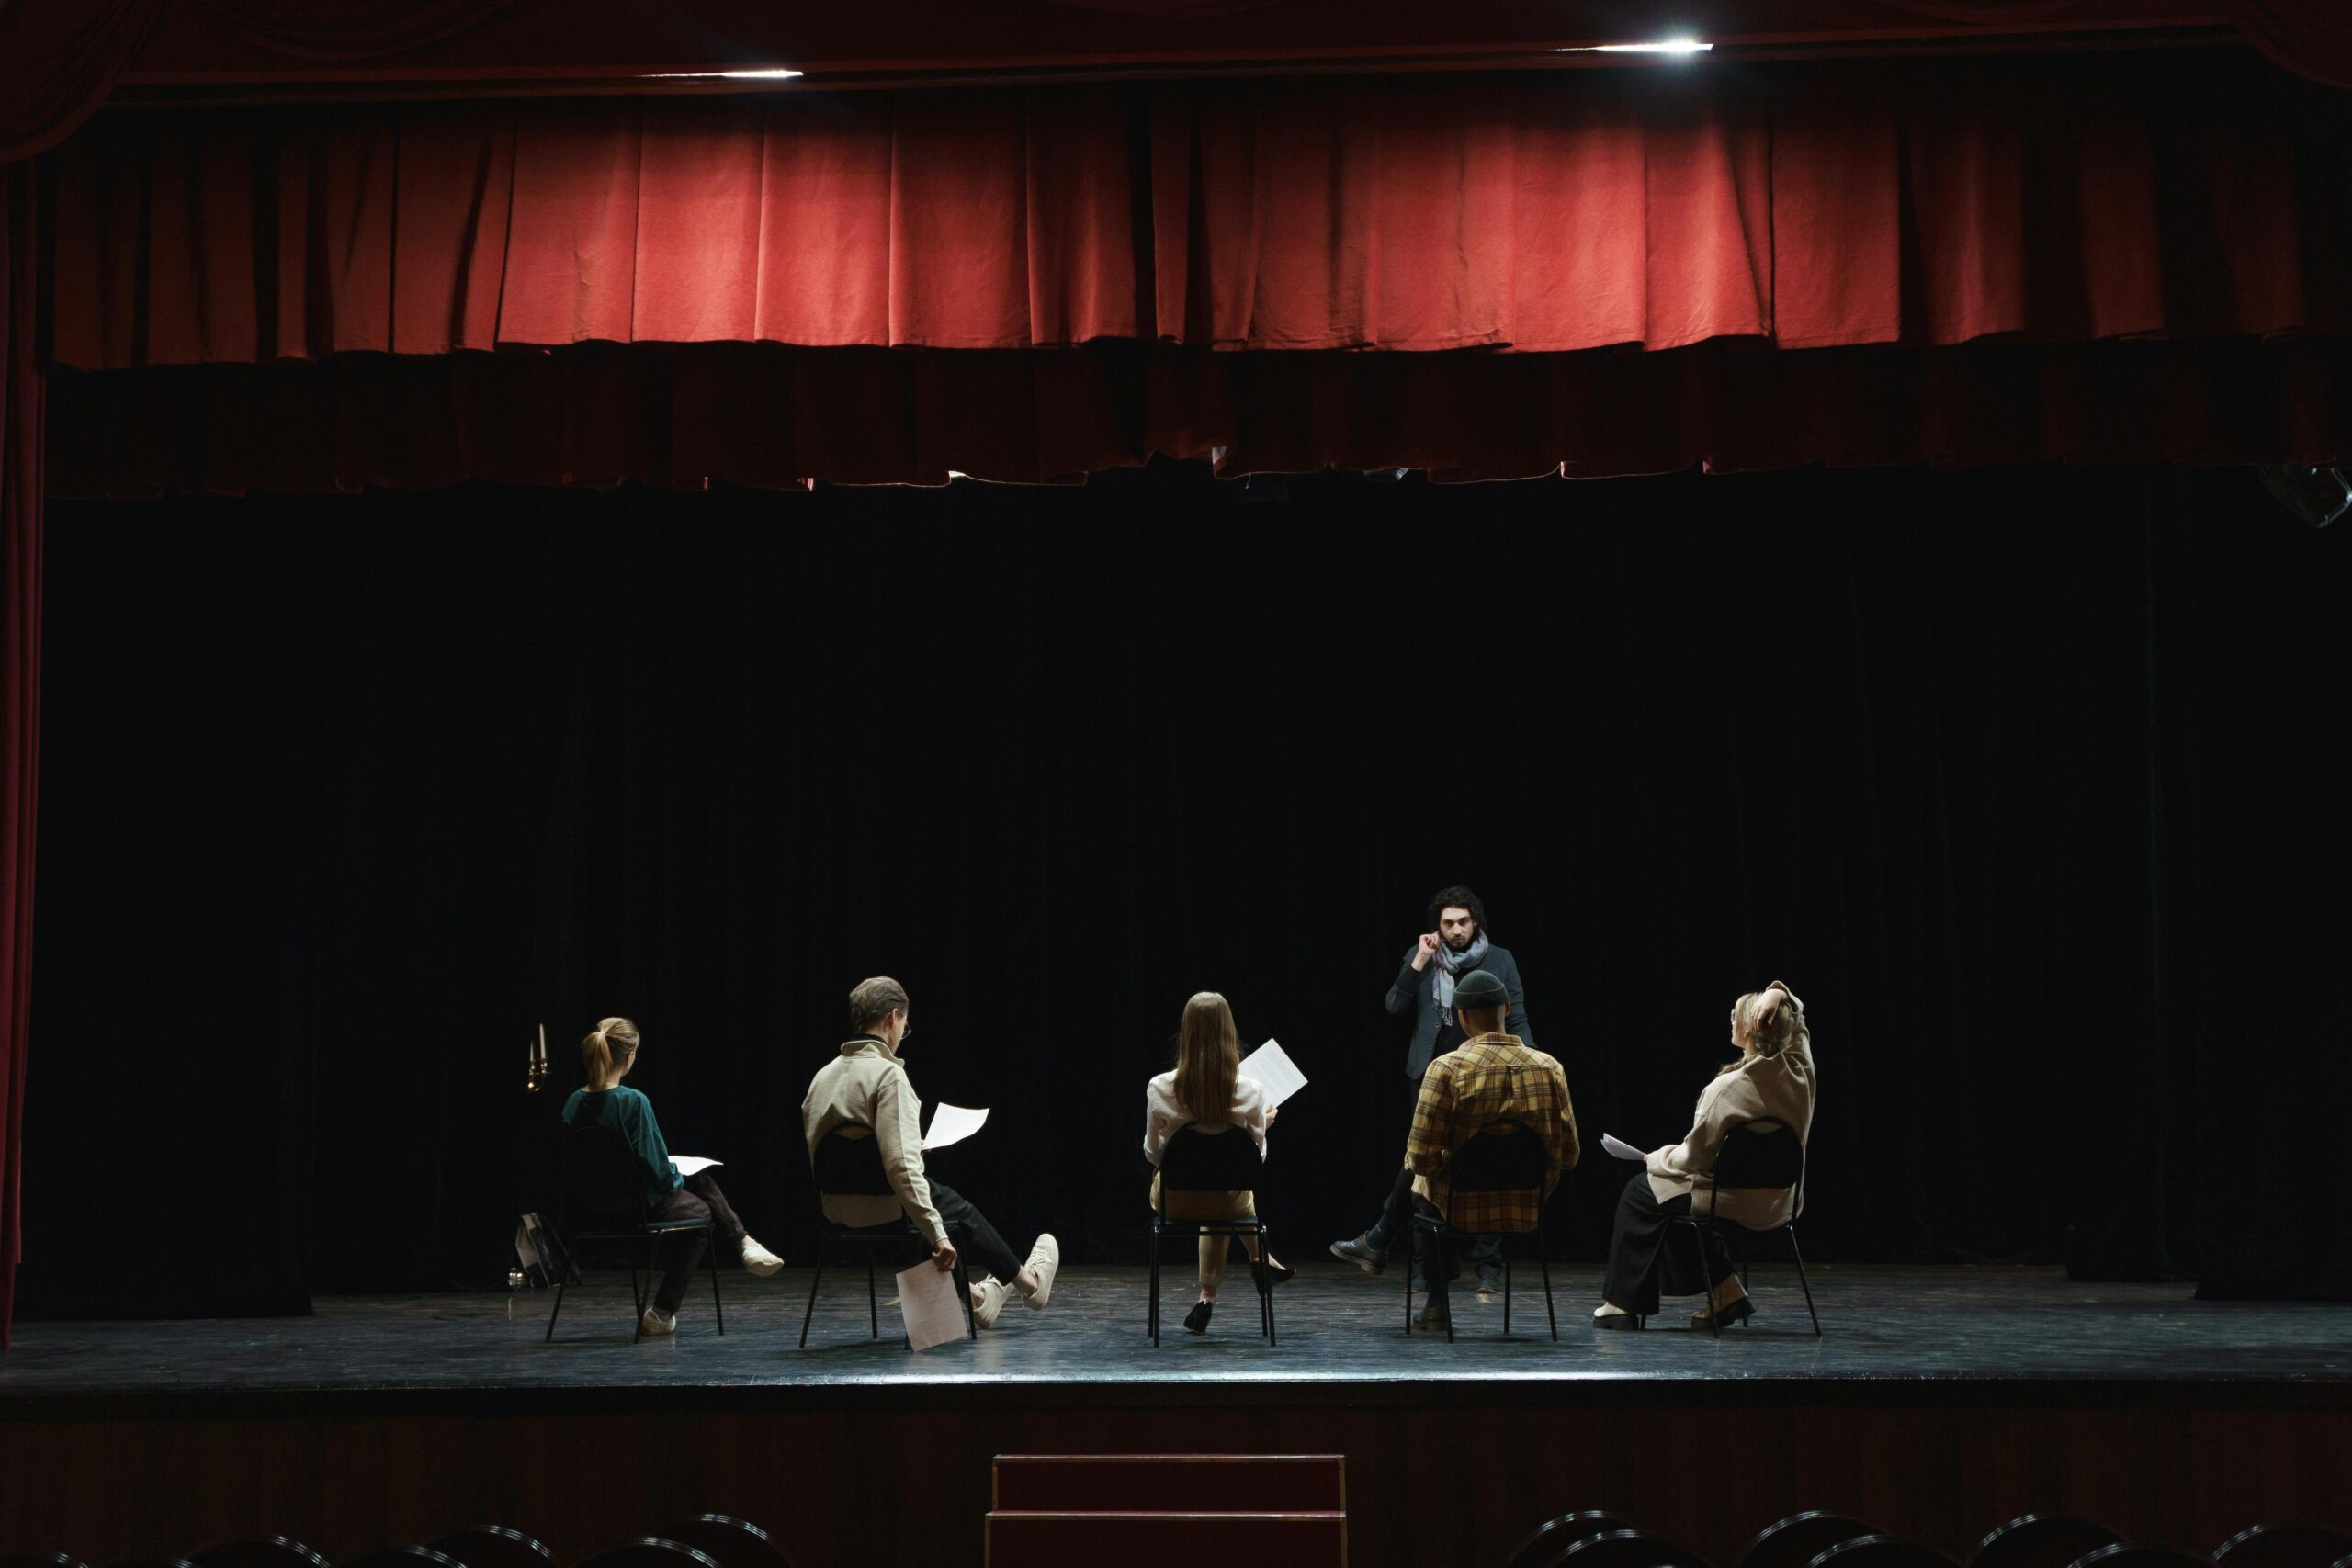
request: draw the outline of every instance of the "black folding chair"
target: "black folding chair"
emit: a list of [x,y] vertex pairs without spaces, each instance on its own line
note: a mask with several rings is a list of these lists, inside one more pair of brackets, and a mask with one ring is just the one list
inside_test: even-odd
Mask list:
[[2077,1561],[2076,1568],[2214,1568],[2212,1560],[2203,1554],[2160,1546],[2126,1542],[2092,1551]]
[[690,1547],[661,1537],[639,1537],[588,1559],[579,1568],[721,1568],[710,1557]]
[[1813,1568],[1958,1568],[1951,1559],[1931,1546],[1875,1532],[1830,1548],[1813,1559]]
[[1609,1510],[1588,1510],[1570,1513],[1542,1522],[1518,1543],[1505,1562],[1504,1568],[1549,1568],[1566,1549],[1588,1538],[1606,1532],[1634,1528],[1630,1519]]
[[[1412,1332],[1415,1261],[1425,1235],[1440,1278],[1451,1274],[1453,1243],[1468,1238],[1453,1226],[1454,1204],[1465,1192],[1490,1199],[1515,1196],[1526,1201],[1533,1215],[1532,1224],[1497,1231],[1482,1226],[1480,1233],[1507,1236],[1532,1235],[1542,1275],[1552,1339],[1558,1337],[1541,1218],[1549,1158],[1542,1137],[1520,1122],[1505,1119],[1487,1123],[1449,1156],[1445,1174],[1449,1183],[1446,1211],[1442,1217],[1424,1215],[1416,1205],[1408,1243],[1405,1275],[1406,1326]],[[1512,1274],[1509,1247],[1504,1247],[1504,1334],[1510,1333]],[[1451,1291],[1447,1292],[1443,1318],[1449,1344],[1454,1341]]]
[[341,1564],[339,1568],[463,1568],[456,1561],[435,1550],[417,1546],[402,1546],[372,1551]]
[[794,1568],[790,1560],[764,1529],[745,1520],[722,1514],[700,1514],[659,1532],[661,1538],[692,1548],[724,1568]]
[[2257,1524],[2233,1536],[2216,1549],[2212,1557],[2219,1568],[2329,1568],[2352,1555],[2352,1538],[2335,1530],[2312,1524]]
[[[1816,1337],[1822,1335],[1792,1220],[1802,1211],[1805,1168],[1805,1145],[1793,1129],[1779,1118],[1758,1118],[1733,1128],[1726,1134],[1712,1171],[1698,1179],[1708,1184],[1709,1213],[1697,1215],[1697,1195],[1694,1190],[1692,1215],[1669,1220],[1671,1225],[1689,1227],[1699,1256],[1701,1280],[1705,1280],[1706,1235],[1721,1236],[1715,1199],[1722,1191],[1785,1190],[1792,1192],[1791,1220],[1758,1228],[1733,1219],[1729,1222],[1749,1235],[1786,1232]],[[1722,1325],[1711,1289],[1706,1318],[1719,1338]],[[1740,1278],[1745,1288],[1747,1271],[1743,1260]]]
[[189,1560],[198,1568],[331,1568],[328,1558],[307,1546],[284,1536],[274,1536],[254,1540],[229,1542],[210,1546],[192,1554]]
[[[902,1256],[910,1248],[927,1250],[921,1232],[907,1217],[863,1227],[840,1224],[822,1215],[822,1198],[829,1196],[888,1197],[896,1201],[896,1193],[882,1166],[878,1144],[869,1128],[858,1123],[842,1123],[820,1140],[812,1156],[812,1170],[820,1201],[820,1243],[798,1345],[805,1348],[827,1258],[835,1247],[859,1248],[865,1259],[869,1303],[870,1337],[879,1338],[878,1308],[874,1263],[876,1247]],[[967,1318],[968,1337],[978,1338],[963,1246],[950,1226],[950,1239],[958,1248],[953,1276]]]
[[431,1549],[454,1560],[464,1568],[555,1568],[555,1554],[545,1543],[526,1534],[503,1526],[483,1525],[447,1535],[430,1543]]
[[1816,1556],[1844,1542],[1883,1533],[1865,1522],[1825,1511],[1810,1510],[1784,1517],[1758,1533],[1742,1553],[1737,1568],[1807,1568]]
[[1655,1532],[1635,1528],[1606,1531],[1577,1541],[1551,1560],[1553,1568],[1710,1568],[1702,1557]]
[[1264,1163],[1254,1138],[1242,1128],[1209,1134],[1190,1123],[1175,1129],[1163,1150],[1159,1177],[1159,1201],[1149,1221],[1150,1268],[1148,1325],[1151,1344],[1160,1344],[1162,1240],[1167,1235],[1179,1233],[1204,1237],[1255,1237],[1260,1245],[1250,1270],[1261,1302],[1261,1331],[1271,1347],[1276,1342],[1267,1225],[1261,1216],[1221,1220],[1169,1218],[1170,1197],[1249,1192],[1254,1202]]
[[1983,1538],[1972,1556],[1969,1568],[2067,1568],[2086,1554],[2120,1542],[2121,1536],[2092,1520],[2064,1515],[2028,1513],[1997,1528]]
[[[634,1306],[633,1340],[642,1337],[642,1319],[654,1286],[661,1248],[666,1238],[701,1234],[707,1241],[713,1230],[709,1220],[653,1219],[646,1197],[652,1175],[618,1132],[599,1123],[588,1122],[565,1127],[560,1143],[562,1208],[558,1232],[565,1252],[576,1257],[582,1247],[607,1247],[623,1254],[629,1269]],[[718,1333],[725,1334],[715,1249],[706,1251]],[[551,1342],[569,1280],[560,1278],[545,1338]],[[638,1258],[641,1250],[645,1266],[640,1275]]]

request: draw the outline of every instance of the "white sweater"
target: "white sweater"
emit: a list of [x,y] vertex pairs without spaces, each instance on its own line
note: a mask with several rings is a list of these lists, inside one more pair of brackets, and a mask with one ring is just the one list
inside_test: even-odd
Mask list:
[[[1174,1089],[1176,1074],[1171,1070],[1149,1080],[1147,1091],[1147,1122],[1143,1145],[1144,1156],[1154,1168],[1159,1167],[1168,1139],[1177,1128],[1193,1122],[1176,1103]],[[1248,1075],[1237,1075],[1229,1125],[1246,1128],[1253,1136],[1261,1156],[1265,1155],[1269,1104],[1263,1088]],[[1222,1134],[1226,1127],[1203,1124],[1200,1131],[1208,1134]]]
[[[1778,1057],[1753,1056],[1711,1081],[1699,1097],[1692,1129],[1679,1144],[1650,1151],[1645,1160],[1652,1194],[1660,1203],[1691,1193],[1693,1216],[1706,1217],[1713,1185],[1700,1179],[1712,1171],[1726,1134],[1740,1123],[1760,1118],[1777,1118],[1791,1125],[1801,1140],[1808,1140],[1815,1100],[1815,1068],[1800,1002],[1792,994],[1791,1002],[1799,1009],[1799,1033]],[[1720,1216],[1754,1228],[1769,1228],[1794,1218],[1794,1194],[1788,1190],[1733,1190],[1720,1194]]]

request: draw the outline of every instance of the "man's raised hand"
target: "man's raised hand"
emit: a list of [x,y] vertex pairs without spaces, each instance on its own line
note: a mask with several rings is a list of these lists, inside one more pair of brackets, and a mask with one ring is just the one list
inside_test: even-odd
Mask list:
[[1418,939],[1417,949],[1412,961],[1412,967],[1417,971],[1424,969],[1429,961],[1436,954],[1442,939],[1436,931],[1422,933]]

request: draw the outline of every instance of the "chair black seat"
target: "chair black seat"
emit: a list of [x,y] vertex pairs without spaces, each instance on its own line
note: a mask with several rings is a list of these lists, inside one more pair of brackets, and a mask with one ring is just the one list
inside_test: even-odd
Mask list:
[[1971,1558],[1970,1568],[2065,1568],[2090,1552],[2120,1543],[2121,1537],[2103,1525],[2074,1516],[2030,1513],[2001,1526],[1984,1537]]
[[2097,1550],[2077,1560],[2079,1564],[2098,1568],[2213,1568],[2212,1560],[2201,1554],[2158,1546],[2127,1542]]
[[1613,1530],[1634,1528],[1630,1519],[1608,1510],[1586,1510],[1563,1515],[1538,1525],[1512,1550],[1503,1568],[1546,1568],[1570,1546],[1591,1536]]
[[1575,1541],[1550,1561],[1557,1568],[1710,1568],[1703,1558],[1657,1533],[1634,1528],[1607,1531]]
[[2259,1524],[2237,1534],[2216,1549],[2212,1557],[2219,1568],[2328,1568],[2352,1555],[2352,1536],[2323,1527],[2296,1524]]
[[89,1568],[86,1564],[67,1553],[52,1552],[0,1555],[0,1568]]
[[368,1553],[341,1564],[339,1568],[461,1568],[452,1559],[435,1550],[416,1545],[384,1549]]
[[[863,1250],[868,1289],[870,1337],[879,1338],[878,1298],[874,1266],[874,1251],[878,1246],[928,1251],[920,1230],[903,1214],[893,1220],[863,1226],[844,1225],[820,1213],[824,1197],[895,1197],[871,1129],[858,1123],[842,1123],[820,1139],[812,1154],[812,1170],[820,1201],[819,1247],[798,1344],[805,1349],[829,1254],[835,1246],[848,1246]],[[953,1276],[967,1318],[967,1336],[978,1338],[969,1296],[969,1278],[961,1241]]]
[[1766,1528],[1744,1549],[1738,1568],[1805,1568],[1820,1554],[1847,1541],[1882,1533],[1862,1521],[1832,1513],[1815,1510],[1792,1515]]
[[702,1513],[660,1532],[661,1537],[690,1547],[713,1560],[721,1568],[793,1568],[792,1562],[763,1529],[748,1521],[724,1515]]
[[1849,1540],[1827,1549],[1812,1560],[1813,1568],[1957,1568],[1951,1558],[1926,1544],[1882,1534],[1872,1534]]
[[431,1543],[432,1549],[456,1561],[464,1568],[554,1568],[554,1552],[541,1541],[522,1532],[503,1526],[484,1525],[442,1537]]
[[199,1568],[330,1568],[329,1559],[305,1545],[280,1535],[255,1540],[222,1543],[206,1548],[191,1555],[190,1561]]
[[673,1540],[650,1536],[638,1538],[588,1559],[579,1568],[720,1568],[718,1564],[703,1552]]
[[[1449,1242],[1462,1234],[1453,1224],[1453,1203],[1463,1195],[1516,1195],[1525,1198],[1534,1217],[1532,1224],[1482,1231],[1498,1235],[1533,1235],[1542,1273],[1551,1338],[1558,1338],[1541,1214],[1549,1167],[1548,1150],[1535,1131],[1514,1120],[1501,1119],[1485,1125],[1451,1153],[1446,1161],[1448,1201],[1446,1214],[1433,1217],[1413,1210],[1404,1272],[1407,1332],[1414,1328],[1412,1303],[1417,1259],[1424,1237],[1434,1251],[1439,1270],[1451,1270]],[[1510,1334],[1512,1294],[1511,1263],[1505,1252],[1502,1332]],[[1450,1292],[1443,1317],[1449,1344],[1454,1337]]]
[[[566,1125],[559,1145],[563,1195],[563,1223],[557,1228],[568,1253],[580,1242],[612,1246],[624,1252],[630,1270],[633,1306],[632,1337],[641,1337],[641,1321],[652,1291],[661,1242],[668,1236],[713,1231],[708,1219],[656,1219],[650,1214],[647,1195],[654,1176],[617,1131],[594,1122]],[[715,1249],[707,1256],[718,1333],[725,1332]],[[570,1280],[560,1277],[544,1337],[551,1342]],[[643,1247],[644,1282],[639,1284],[639,1247]]]
[[[1708,1213],[1697,1213],[1699,1192],[1694,1185],[1692,1213],[1667,1220],[1669,1228],[1690,1230],[1704,1275],[1705,1238],[1726,1222],[1747,1233],[1764,1235],[1778,1232],[1787,1235],[1815,1337],[1822,1334],[1793,1222],[1795,1214],[1803,1210],[1806,1154],[1804,1141],[1791,1125],[1778,1118],[1764,1116],[1729,1129],[1718,1151],[1713,1169],[1698,1179],[1709,1189]],[[1722,1213],[1714,1193],[1781,1190],[1791,1194],[1791,1219],[1760,1226]],[[1717,1338],[1721,1337],[1722,1324],[1710,1309],[1706,1317]],[[1746,1266],[1741,1265],[1741,1279],[1746,1283]]]

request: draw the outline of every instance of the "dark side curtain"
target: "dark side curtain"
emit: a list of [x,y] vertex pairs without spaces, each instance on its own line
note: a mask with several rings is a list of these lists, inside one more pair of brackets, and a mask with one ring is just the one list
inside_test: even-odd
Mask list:
[[40,664],[44,487],[43,436],[44,386],[36,347],[40,325],[35,180],[29,164],[0,164],[0,1350],[6,1348],[17,1269],[23,1245],[20,1180],[29,1008],[40,676]]
[[[1387,1125],[1406,1042],[1379,999],[1434,887],[1469,881],[1523,968],[1538,1042],[1566,1063],[1584,1125],[1647,1143],[1674,1137],[1717,1062],[1730,995],[1783,974],[1815,1007],[1824,1082],[1807,1246],[1835,1260],[2063,1259],[2082,1275],[2342,1289],[2352,1193],[2306,1111],[2350,1089],[2335,1021],[2348,766],[2333,738],[2347,637],[2346,537],[2295,524],[2245,473],[2041,469],[1830,472],[1471,487],[1295,480],[1282,503],[1202,477],[1114,477],[1075,488],[600,493],[473,488],[411,496],[59,503],[53,514],[43,898],[25,1291],[38,1311],[205,1311],[324,1289],[492,1285],[533,1181],[523,1047],[544,1021],[563,1090],[586,1020],[625,1011],[648,1031],[642,1075],[674,1147],[727,1158],[729,1190],[759,1235],[804,1257],[814,1220],[796,1110],[857,977],[895,973],[922,1002],[914,1072],[925,1098],[994,1107],[990,1128],[939,1168],[1015,1237],[1052,1227],[1074,1259],[1139,1259],[1141,1092],[1193,989],[1225,990],[1249,1039],[1281,1038],[1314,1080],[1283,1119],[1268,1206],[1302,1250],[1366,1224],[1403,1129]],[[1566,1257],[1596,1262],[1623,1169],[1597,1156],[1570,1178],[1550,1226]],[[126,1216],[157,1254],[135,1274],[106,1266]],[[245,1201],[156,1174],[220,1170]]]

